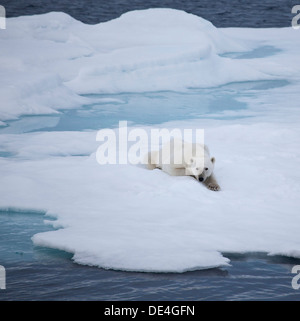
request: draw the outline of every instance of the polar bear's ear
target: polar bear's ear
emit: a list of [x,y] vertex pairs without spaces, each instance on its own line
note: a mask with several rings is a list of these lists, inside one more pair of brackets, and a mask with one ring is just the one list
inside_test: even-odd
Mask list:
[[211,161],[214,165],[215,161],[215,157],[212,157],[211,160]]

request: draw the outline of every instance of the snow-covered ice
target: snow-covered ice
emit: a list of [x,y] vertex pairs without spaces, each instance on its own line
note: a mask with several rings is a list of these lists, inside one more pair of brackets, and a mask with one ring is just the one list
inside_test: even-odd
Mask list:
[[[46,223],[54,225],[57,230],[33,235],[33,242],[38,245],[61,249],[73,253],[75,262],[107,268],[138,271],[179,272],[229,264],[225,252],[261,252],[300,257],[299,174],[300,138],[299,119],[300,71],[299,54],[300,44],[299,31],[290,28],[272,29],[229,28],[218,29],[203,19],[181,11],[166,9],[153,9],[128,13],[115,20],[95,25],[86,25],[62,13],[56,13],[7,19],[7,29],[0,32],[1,97],[0,114],[0,157],[0,177],[0,209],[41,209],[57,219]],[[211,192],[190,177],[171,177],[158,170],[148,171],[143,166],[125,165],[99,165],[96,161],[96,151],[100,144],[96,140],[97,130],[42,131],[36,122],[27,123],[25,115],[54,115],[44,122],[51,127],[59,121],[60,110],[81,108],[82,113],[92,103],[118,103],[121,110],[124,102],[117,94],[126,92],[179,91],[188,95],[191,89],[206,90],[222,86],[248,108],[220,111],[198,118],[162,122],[155,125],[160,128],[205,128],[205,140],[216,159],[215,174],[222,188],[222,192]],[[277,81],[283,85],[257,90],[253,87],[239,94],[242,87],[250,82]],[[151,130],[151,126],[135,122],[130,127]],[[113,94],[111,98],[89,95],[81,94]],[[22,134],[21,126],[37,131]],[[14,129],[10,120],[19,119],[20,124]]]
[[276,78],[277,66],[268,67],[263,64],[258,68],[250,62],[231,59],[220,55],[230,52],[242,52],[249,51],[257,45],[252,39],[245,41],[231,36],[216,28],[209,22],[201,18],[181,11],[166,9],[153,9],[140,12],[130,12],[112,21],[95,25],[86,25],[63,13],[50,13],[43,15],[7,19],[7,29],[0,34],[1,48],[0,56],[1,62],[1,98],[0,117],[2,121],[14,118],[20,115],[53,113],[58,109],[74,108],[90,101],[76,94],[99,93],[108,93],[167,90],[184,90],[191,87],[208,87],[235,81],[244,81]]

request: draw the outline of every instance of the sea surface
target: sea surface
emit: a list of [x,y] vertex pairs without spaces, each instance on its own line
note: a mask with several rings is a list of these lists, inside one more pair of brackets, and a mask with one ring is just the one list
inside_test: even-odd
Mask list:
[[186,11],[202,17],[210,21],[217,27],[283,27],[290,26],[293,15],[290,11],[294,5],[299,4],[299,1],[291,0],[256,0],[252,1],[248,0],[217,0],[219,1],[203,0],[188,1],[180,0],[150,0],[146,1],[136,0],[112,0],[108,1],[100,0],[76,0],[72,1],[68,0],[53,0],[49,1],[33,0],[2,0],[1,4],[6,7],[7,17],[14,17],[24,15],[40,14],[52,11],[62,11],[85,23],[94,24],[114,19],[127,11],[151,8],[172,8]]
[[[269,256],[265,253],[222,253],[231,260],[231,266],[224,268],[216,268],[183,273],[143,273],[115,271],[80,265],[73,263],[71,254],[62,251],[34,246],[30,238],[36,233],[51,230],[51,226],[44,224],[44,213],[8,209],[0,211],[0,264],[6,268],[6,290],[0,290],[0,300],[103,300],[107,301],[120,300],[177,300],[300,300],[300,290],[293,289],[292,280],[295,275],[291,273],[292,267],[300,264],[300,260],[281,256]],[[62,11],[86,23],[93,24],[110,20],[118,17],[123,13],[131,10],[155,7],[165,7],[179,9],[198,15],[210,21],[217,27],[281,27],[290,26],[292,17],[291,8],[297,2],[280,0],[254,1],[177,1],[152,0],[145,2],[135,0],[127,1],[88,1],[78,0],[72,1],[56,0],[48,1],[34,0],[28,1],[20,0],[16,1],[6,0],[0,3],[6,7],[8,17],[37,14],[53,11]],[[203,109],[200,113],[206,117],[214,111],[220,98],[234,109],[247,108],[232,97],[227,87],[214,94],[208,91],[199,96],[196,92],[186,96],[174,93],[160,93],[144,95],[126,94],[116,95],[118,99],[125,102],[123,107],[117,104],[113,114],[105,114],[106,106],[89,106],[85,110],[65,111],[58,118],[53,116],[42,116],[22,117],[16,121],[9,122],[9,127],[2,128],[1,132],[21,133],[43,130],[73,130],[96,129],[101,121],[107,126],[115,126],[120,118],[127,119],[135,123],[154,124],[179,118],[199,117],[199,110],[187,109],[180,110],[183,102],[187,101],[187,106],[193,106],[193,102],[201,100]],[[155,110],[144,108],[145,112],[142,116],[136,109],[142,102],[147,107],[148,102],[158,101],[172,102],[174,115],[167,105],[160,119],[155,118]],[[259,82],[255,85],[257,90],[268,87],[285,86],[285,82]],[[9,157],[12,155],[0,155],[2,157]]]

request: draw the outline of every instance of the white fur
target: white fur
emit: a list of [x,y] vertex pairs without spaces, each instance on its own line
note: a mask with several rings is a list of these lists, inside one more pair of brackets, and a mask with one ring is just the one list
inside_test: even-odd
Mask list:
[[174,139],[167,143],[158,151],[148,152],[145,163],[147,164],[148,169],[153,169],[158,168],[173,176],[192,176],[206,184],[209,189],[215,190],[219,190],[220,188],[213,176],[213,174],[215,159],[210,157],[209,148],[205,145],[185,142],[177,139]]

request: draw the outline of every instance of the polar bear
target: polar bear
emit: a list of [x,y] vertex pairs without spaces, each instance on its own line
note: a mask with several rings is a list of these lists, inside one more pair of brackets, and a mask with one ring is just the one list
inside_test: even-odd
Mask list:
[[219,191],[220,187],[215,178],[213,173],[215,161],[215,158],[210,156],[209,150],[207,146],[203,144],[190,143],[177,139],[171,139],[168,143],[164,144],[159,151],[152,151],[147,154],[144,161],[147,166],[147,168],[152,170],[158,168],[173,176],[192,176],[197,180],[204,183],[207,188],[214,191]]

